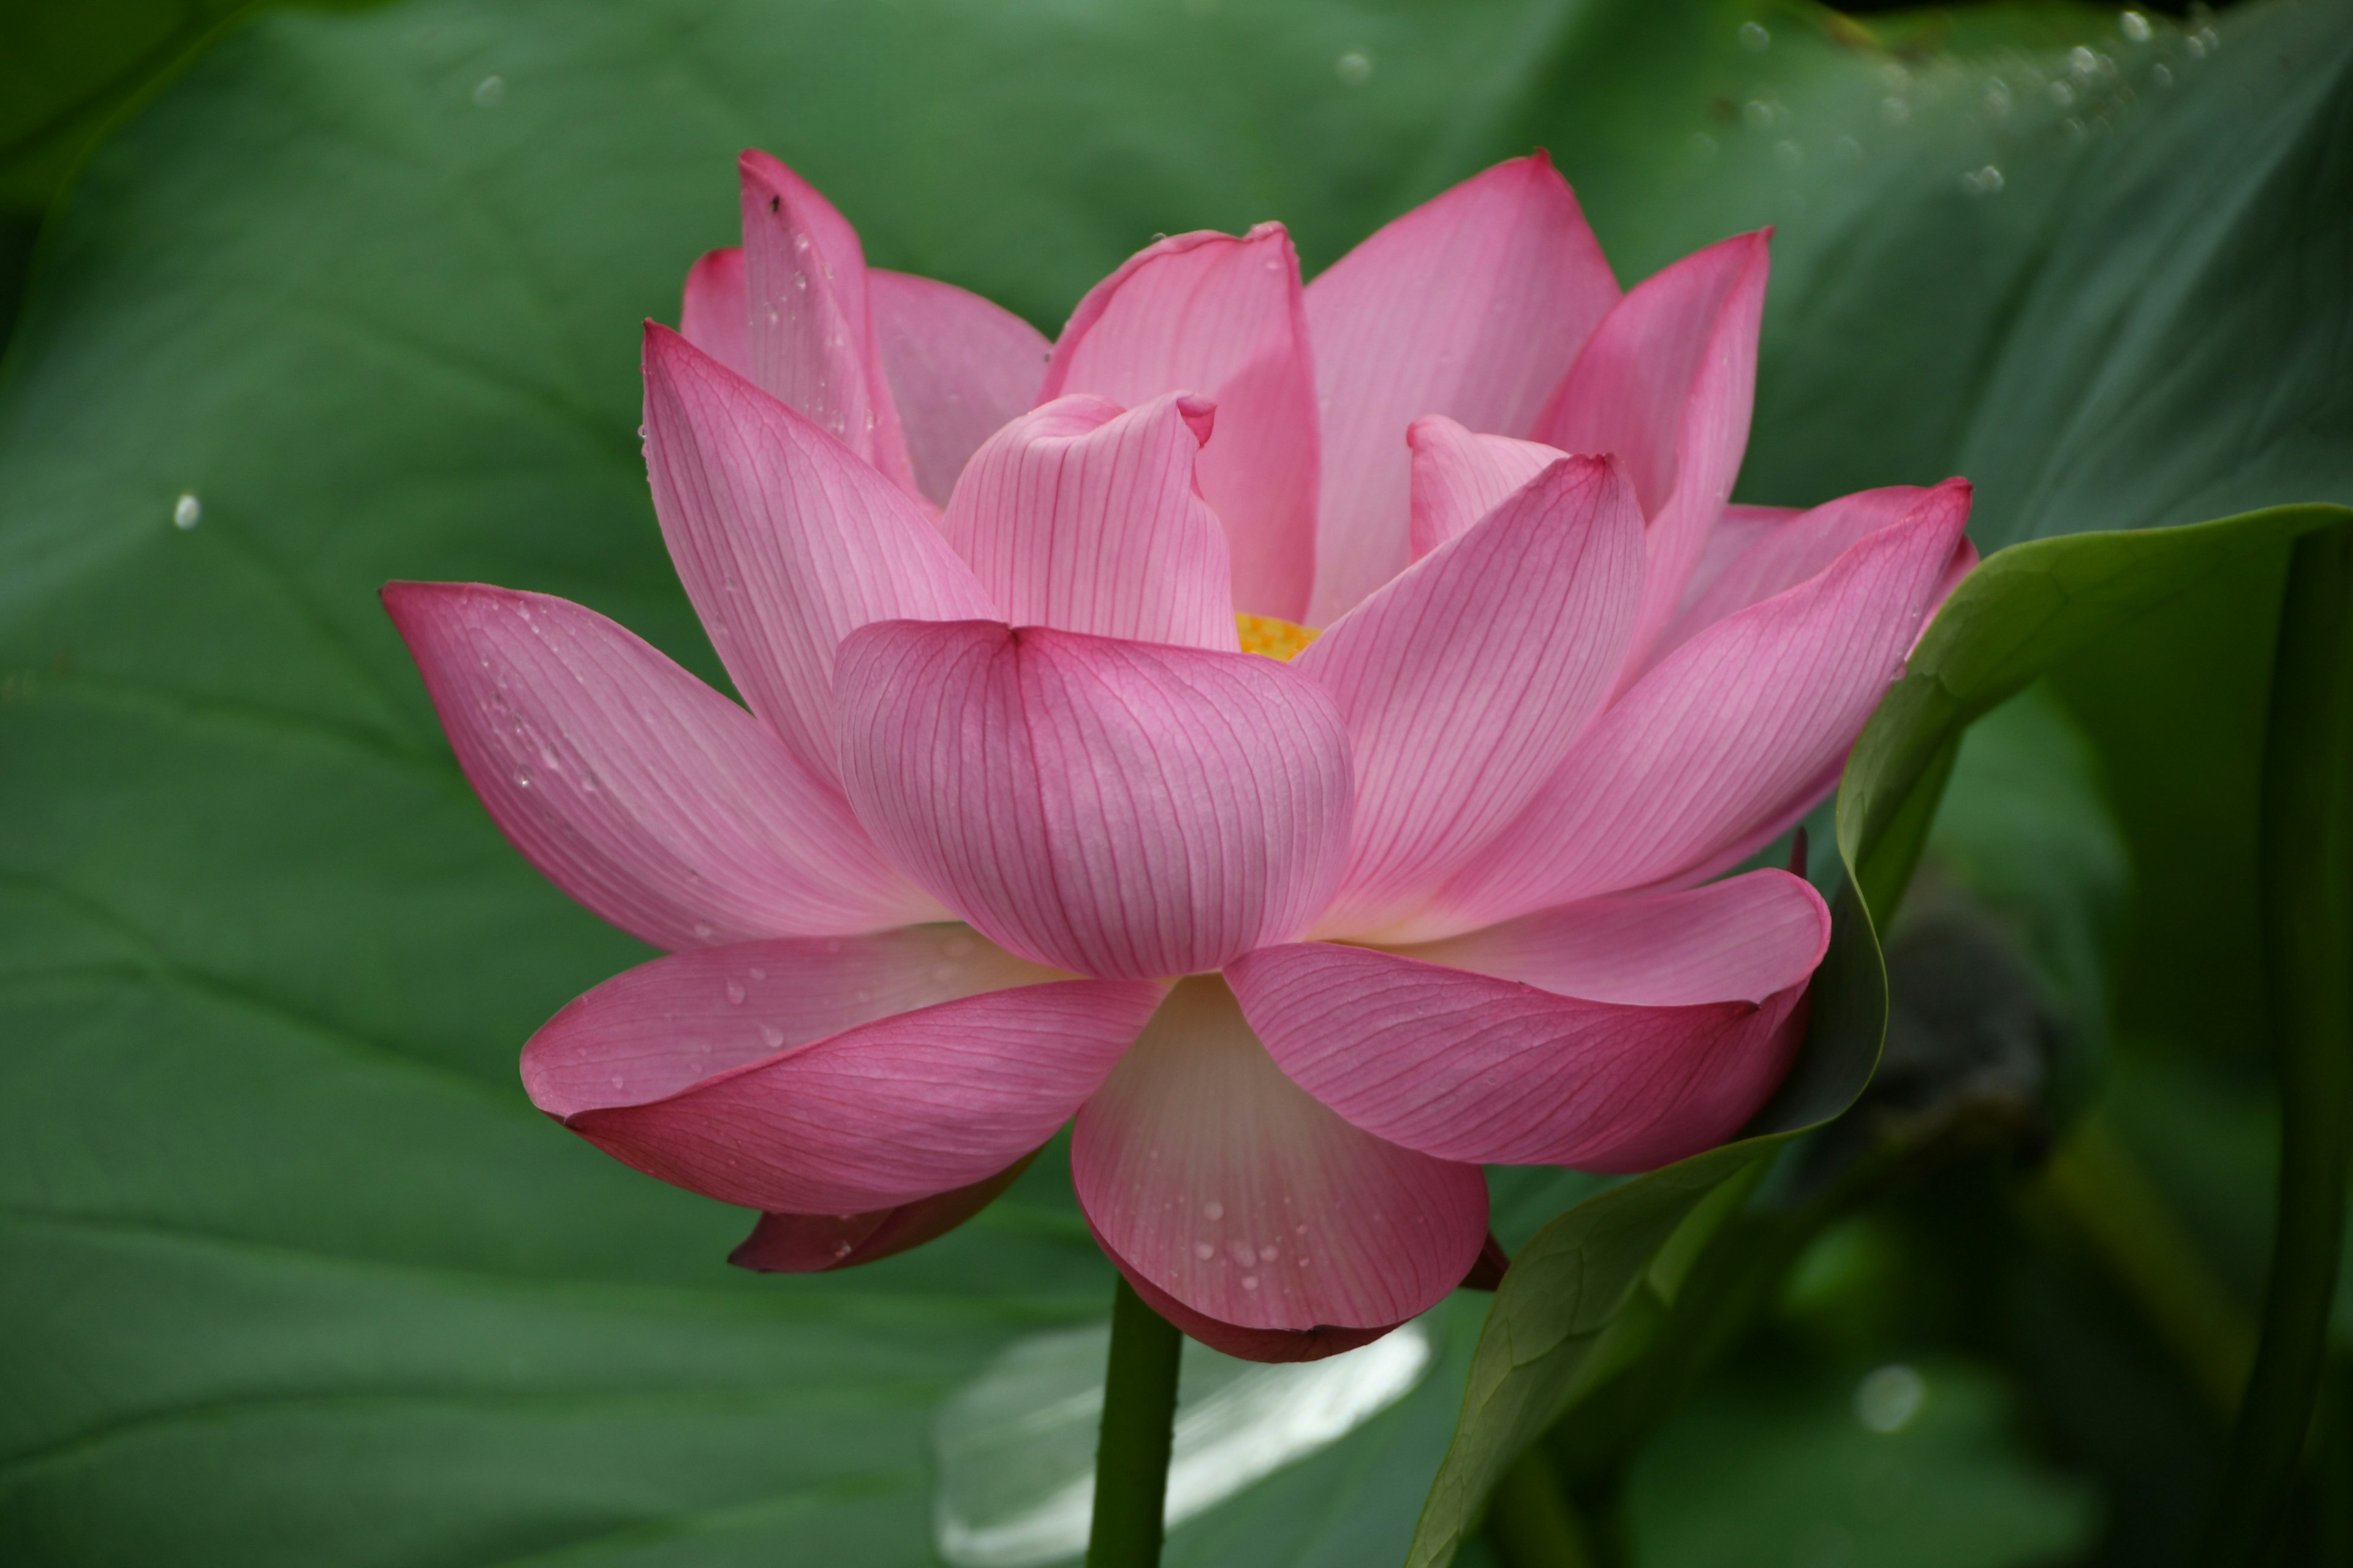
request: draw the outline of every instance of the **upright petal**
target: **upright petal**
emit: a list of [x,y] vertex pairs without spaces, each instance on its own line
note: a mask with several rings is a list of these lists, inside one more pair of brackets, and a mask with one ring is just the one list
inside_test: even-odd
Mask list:
[[912,468],[920,491],[935,505],[944,506],[967,459],[989,435],[1034,404],[1050,350],[1049,341],[1026,321],[979,295],[926,278],[875,268],[867,273],[876,349],[902,426]]
[[844,783],[861,820],[907,874],[1009,950],[1080,973],[1113,977],[1171,976],[1213,969],[1250,947],[1303,931],[1327,900],[1346,852],[1351,786],[1345,732],[1330,698],[1312,681],[1271,659],[999,625],[900,622],[865,627],[844,641],[838,675]]
[[1557,904],[1698,874],[1830,783],[1932,610],[1966,519],[1958,510],[1939,506],[1864,538],[1817,578],[1720,621],[1694,637],[1612,702],[1525,812],[1445,889],[1415,936],[1435,937]]
[[1444,415],[1476,431],[1525,437],[1589,333],[1620,298],[1617,284],[1567,185],[1540,153],[1491,168],[1387,225],[1313,281],[1305,292],[1323,416],[1323,478],[1313,621],[1325,625],[1404,568],[1409,559],[1407,428],[1423,415]]
[[1544,445],[1506,437],[1477,434],[1442,415],[1417,419],[1407,431],[1410,459],[1410,559],[1418,562],[1440,545],[1462,533],[1552,463],[1569,455]]
[[835,776],[831,687],[836,646],[853,628],[880,619],[995,617],[996,607],[916,502],[806,419],[666,330],[649,322],[645,337],[646,450],[656,510],[681,580],[745,700],[807,765],[828,780]]
[[676,949],[776,935],[832,935],[941,917],[944,911],[889,867],[840,798],[756,721],[618,625],[566,600],[479,585],[396,583],[384,589],[385,605],[416,659],[463,770],[500,829],[536,868],[592,912],[655,946]]
[[1956,509],[1966,517],[1972,491],[1967,481],[1956,478],[1932,489],[1904,485],[1855,493],[1799,513],[1757,533],[1745,549],[1723,564],[1699,591],[1687,596],[1684,606],[1646,655],[1654,663],[1703,628],[1746,606],[1763,601],[1827,570],[1848,549],[1870,534],[1919,514],[1924,507]]
[[683,290],[680,332],[688,342],[740,375],[749,378],[752,374],[744,251],[740,247],[710,250],[691,268]]
[[1229,542],[1235,609],[1295,621],[1304,617],[1314,568],[1317,454],[1315,389],[1295,252],[1281,225],[1262,223],[1242,238],[1205,231],[1164,239],[1132,258],[1083,298],[1055,348],[1039,397],[1090,392],[1133,408],[1168,392],[1187,391],[1207,396],[1220,409],[1215,433],[1199,457],[1201,491],[1224,524]]
[[830,1271],[881,1260],[936,1238],[973,1217],[1013,1184],[1034,1159],[1034,1152],[988,1178],[934,1196],[882,1209],[844,1215],[764,1213],[750,1236],[729,1255],[730,1263],[755,1271],[789,1273]]
[[1349,728],[1357,788],[1352,855],[1340,889],[1317,929],[1324,934],[1368,935],[1409,914],[1523,808],[1557,768],[1614,683],[1640,600],[1643,568],[1642,519],[1614,458],[1560,458],[1469,531],[1444,544],[1355,608],[1297,657],[1293,665],[1332,692]]
[[1626,463],[1650,526],[1650,566],[1635,647],[1643,648],[1673,615],[1737,475],[1751,422],[1757,334],[1769,264],[1767,231],[1731,238],[1680,260],[1630,291],[1592,334],[1532,434],[1563,451],[1617,453]]
[[[1770,871],[1706,889],[1549,911],[1498,931],[1474,933],[1419,954],[1310,942],[1260,950],[1228,972],[1246,1014],[1285,1074],[1358,1128],[1437,1158],[1467,1162],[1563,1164],[1598,1171],[1643,1170],[1701,1151],[1732,1134],[1754,1114],[1786,1072],[1802,1034],[1804,984],[1827,947],[1829,914],[1802,879]],[[1562,992],[1567,984],[1604,992],[1600,997]]]
[[1686,609],[1712,585],[1728,565],[1780,524],[1803,514],[1804,509],[1728,503],[1708,533],[1699,559],[1685,584],[1682,604]]
[[1303,1331],[1323,1327],[1385,1331],[1428,1309],[1461,1282],[1483,1245],[1488,1210],[1483,1174],[1473,1165],[1448,1163],[1387,1143],[1351,1126],[1278,1071],[1219,978],[1180,981],[1132,1049],[1077,1115],[1071,1149],[1073,1179],[1089,1223],[1122,1268],[1197,1313],[1242,1329]]
[[852,1215],[895,1206],[984,1182],[1042,1144],[1095,1088],[1152,1014],[1162,989],[1146,983],[1057,981],[950,928],[839,942],[763,942],[676,955],[628,971],[569,1004],[526,1044],[522,1076],[536,1106],[612,1154],[643,1172],[723,1201],[792,1215]]
[[1105,399],[1083,395],[1060,398],[1007,426],[974,454],[941,521],[942,531],[1009,621],[1130,639],[1239,652],[1225,534],[1195,485],[1195,458],[1212,431],[1210,405],[1187,395],[1170,393],[1128,413]]
[[755,150],[739,157],[749,359],[753,380],[912,494],[918,493],[891,392],[877,354],[863,251],[854,228],[823,196],[777,160]]

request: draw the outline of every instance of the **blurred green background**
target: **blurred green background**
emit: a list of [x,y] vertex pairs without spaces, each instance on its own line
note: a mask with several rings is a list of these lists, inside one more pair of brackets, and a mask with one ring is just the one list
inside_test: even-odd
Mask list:
[[[1053,331],[1087,285],[1157,232],[1283,218],[1314,270],[1391,216],[1500,157],[1547,146],[1627,283],[1726,233],[1777,225],[1756,426],[1739,499],[1802,505],[1868,485],[1970,476],[1979,547],[2353,496],[2353,5],[2266,0],[2209,15],[2042,5],[1847,14],[1756,0],[408,0],[362,8],[19,0],[0,30],[0,1560],[39,1564],[930,1563],[928,1421],[937,1401],[1018,1333],[1102,1316],[1111,1287],[1051,1158],[973,1226],[929,1249],[841,1277],[754,1279],[723,1267],[741,1216],[627,1173],[533,1113],[512,1071],[519,1042],[565,999],[646,954],[542,884],[481,817],[374,596],[387,577],[478,578],[583,600],[721,679],[659,547],[638,451],[637,321],[672,318],[685,266],[734,227],[733,153],[759,144],[802,169],[860,226],[871,259],[978,289]],[[1786,1249],[1684,1377],[1630,1377],[1546,1442],[1605,1553],[1661,1568],[2187,1563],[2252,1346],[2269,1238],[2277,1118],[2254,899],[2257,773],[2284,552],[2211,582],[2081,657],[1971,732],[1889,953],[1889,1058],[1866,1104],[1786,1159],[1755,1200]],[[1399,1560],[1453,1419],[1483,1297],[1444,1308],[1439,1368],[1404,1404],[1178,1532],[1176,1563],[1351,1565]],[[2287,1561],[2353,1564],[2353,1291],[2338,1289],[2334,1363]],[[1591,1183],[1497,1171],[1498,1229],[1515,1247]]]

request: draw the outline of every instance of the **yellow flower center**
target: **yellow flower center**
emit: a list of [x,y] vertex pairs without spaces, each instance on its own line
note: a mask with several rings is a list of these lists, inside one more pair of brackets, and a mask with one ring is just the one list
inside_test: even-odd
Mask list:
[[1236,621],[1241,651],[1287,662],[1321,636],[1319,630],[1270,616],[1237,613]]

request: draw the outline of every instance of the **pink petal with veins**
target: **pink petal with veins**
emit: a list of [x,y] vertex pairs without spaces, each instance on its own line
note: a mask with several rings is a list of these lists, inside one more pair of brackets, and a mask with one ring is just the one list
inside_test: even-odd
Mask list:
[[1423,416],[1445,415],[1472,430],[1512,437],[1533,436],[1539,414],[1588,336],[1620,297],[1616,281],[1567,185],[1540,153],[1488,169],[1388,224],[1312,282],[1305,297],[1322,408],[1323,468],[1313,620],[1326,625],[1406,567],[1409,554],[1408,426]]
[[1484,1176],[1475,1166],[1438,1161],[1372,1137],[1346,1122],[1279,1071],[1219,978],[1181,981],[1132,1049],[1077,1115],[1072,1140],[1072,1176],[1090,1225],[1124,1269],[1198,1314],[1246,1330],[1309,1331],[1320,1326],[1383,1331],[1432,1306],[1462,1280],[1483,1246],[1488,1211]]
[[1128,413],[1103,398],[1082,395],[1058,399],[1005,426],[973,456],[940,523],[944,533],[1011,624],[1045,626],[1101,636],[1239,652],[1225,533],[1195,484],[1195,458],[1213,431],[1211,405],[1186,395],[1166,395]]
[[1315,389],[1295,252],[1281,225],[1265,224],[1240,238],[1208,231],[1171,237],[1140,252],[1088,293],[1063,331],[1039,394],[1041,402],[1074,393],[1093,393],[1131,409],[1171,391],[1200,394],[1219,408],[1216,432],[1200,455],[1201,491],[1223,522],[1229,542],[1235,609],[1296,621],[1304,618],[1314,575],[1318,463]]
[[386,608],[415,658],[460,763],[495,823],[528,860],[589,910],[655,946],[676,949],[786,934],[841,934],[939,917],[945,912],[889,866],[839,796],[751,716],[614,622],[563,599],[480,585],[394,583],[383,591]]
[[1250,947],[1300,932],[1327,901],[1346,852],[1351,786],[1345,732],[1330,698],[1311,680],[1268,658],[989,624],[898,622],[867,626],[844,640],[838,674],[844,780],[855,810],[898,867],[1001,944],[1040,962],[1103,977],[1168,976],[1211,970]]
[[646,450],[657,515],[688,594],[739,690],[806,765],[828,780],[835,776],[832,679],[836,647],[846,633],[877,619],[996,617],[997,608],[916,501],[795,411],[659,325],[649,323],[645,336]]

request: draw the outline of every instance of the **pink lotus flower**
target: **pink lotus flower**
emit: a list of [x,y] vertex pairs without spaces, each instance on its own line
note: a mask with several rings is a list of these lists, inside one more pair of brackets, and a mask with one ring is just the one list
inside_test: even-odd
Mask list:
[[760,1268],[820,1269],[913,1247],[970,1216],[1072,1117],[1076,1190],[1100,1242],[1150,1304],[1202,1340],[1261,1360],[1326,1354],[1387,1332],[1464,1280],[1486,1237],[1485,1162],[1645,1169],[1721,1142],[1757,1110],[1790,1062],[1830,921],[1805,880],[1774,869],[1715,881],[1815,805],[1939,598],[1968,563],[1966,484],[1870,491],[1801,513],[1725,505],[1748,427],[1767,237],[1733,237],[1621,294],[1568,189],[1541,155],[1497,166],[1388,225],[1305,289],[1282,227],[1162,239],[1095,288],[1053,346],[997,306],[944,284],[869,268],[849,223],[775,160],[744,157],[744,248],[706,256],[687,280],[682,335],[646,329],[646,456],[664,538],[747,712],[609,620],[562,599],[474,584],[394,584],[385,593],[470,781],[515,847],[582,905],[669,952],[571,1003],[527,1044],[522,1071],[538,1106],[638,1170],[765,1215],[735,1259]]

